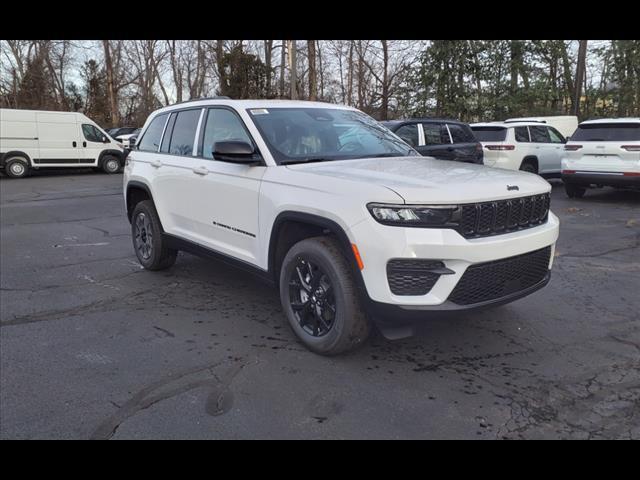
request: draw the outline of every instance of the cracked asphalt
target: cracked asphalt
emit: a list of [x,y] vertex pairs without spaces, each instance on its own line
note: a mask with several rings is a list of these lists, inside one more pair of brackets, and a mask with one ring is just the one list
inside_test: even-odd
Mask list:
[[175,266],[164,272],[144,272],[135,260],[121,195],[122,176],[83,172],[39,174],[23,180],[0,179],[0,439],[132,439],[155,438],[223,439],[352,439],[356,438],[537,439],[640,438],[640,194],[606,189],[588,192],[583,200],[567,200],[560,182],[553,181],[552,209],[562,221],[551,283],[546,288],[512,304],[483,312],[425,319],[412,339],[390,342],[378,336],[353,354],[330,358],[314,355],[299,345],[285,323],[276,292],[248,276],[217,263],[181,253]]

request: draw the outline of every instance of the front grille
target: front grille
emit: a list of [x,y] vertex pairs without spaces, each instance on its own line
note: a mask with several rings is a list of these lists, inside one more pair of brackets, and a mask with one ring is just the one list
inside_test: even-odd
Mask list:
[[473,265],[467,269],[449,297],[452,302],[461,305],[468,305],[486,301],[498,299],[528,288],[542,281],[547,273],[551,252],[551,246],[532,252],[504,259]]
[[550,194],[545,194],[491,202],[462,205],[460,225],[460,233],[466,238],[475,238],[500,234],[534,227],[546,222],[548,215],[550,203]]
[[428,293],[441,275],[428,270],[444,268],[444,264],[442,262],[430,260],[404,259],[393,259],[388,262],[387,267],[387,274],[389,286],[393,294],[405,296],[416,295],[424,295]]

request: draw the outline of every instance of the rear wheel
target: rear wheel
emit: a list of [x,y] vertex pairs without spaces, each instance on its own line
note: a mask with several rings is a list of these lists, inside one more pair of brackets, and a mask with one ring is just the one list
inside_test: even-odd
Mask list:
[[305,346],[314,352],[325,355],[334,355],[351,350],[364,343],[370,332],[370,325],[361,305],[350,266],[335,240],[329,237],[316,237],[303,240],[293,246],[286,255],[282,265],[280,279],[280,294],[282,306],[292,329],[296,335]]
[[160,270],[168,268],[174,264],[177,256],[177,251],[167,247],[165,239],[163,241],[161,224],[155,208],[152,201],[146,200],[138,203],[134,209],[131,223],[133,244],[136,255],[140,263],[145,269],[152,270]]
[[120,162],[118,158],[112,155],[106,155],[102,162],[102,170],[107,173],[111,174],[119,172],[120,167]]
[[571,198],[582,198],[586,192],[586,188],[573,184],[569,183],[565,183],[565,191],[568,197]]
[[28,161],[23,157],[18,156],[8,159],[5,163],[5,171],[8,176],[12,178],[22,178],[27,176],[29,172],[29,168]]

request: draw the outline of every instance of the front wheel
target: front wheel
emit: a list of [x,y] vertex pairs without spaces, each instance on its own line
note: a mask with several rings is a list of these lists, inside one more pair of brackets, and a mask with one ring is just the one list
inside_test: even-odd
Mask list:
[[293,246],[283,260],[280,277],[280,297],[285,314],[294,333],[307,348],[317,353],[325,355],[333,355],[351,350],[364,343],[370,332],[370,325],[362,307],[351,269],[336,240],[329,237],[316,237],[303,240]]
[[577,185],[569,183],[565,183],[565,191],[568,197],[571,198],[582,198],[586,192],[586,189]]
[[117,173],[120,168],[120,161],[115,156],[111,155],[107,155],[103,160],[102,165],[102,170],[106,173],[110,174]]

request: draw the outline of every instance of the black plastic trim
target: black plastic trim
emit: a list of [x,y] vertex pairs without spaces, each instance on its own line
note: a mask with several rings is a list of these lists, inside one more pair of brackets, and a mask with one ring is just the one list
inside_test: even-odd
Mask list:
[[591,185],[598,185],[618,187],[640,187],[640,176],[625,176],[619,173],[612,172],[610,173],[602,173],[578,172],[573,174],[567,174],[563,173],[561,177],[563,182],[575,185],[587,187]]
[[222,253],[188,240],[163,232],[163,241],[166,241],[168,248],[185,251],[201,257],[208,258],[224,263],[230,266],[244,271],[256,277],[260,280],[272,286],[276,285],[274,277],[266,270],[264,270],[250,263]]

